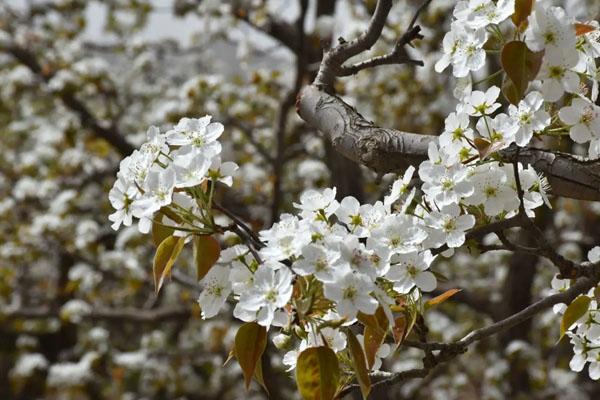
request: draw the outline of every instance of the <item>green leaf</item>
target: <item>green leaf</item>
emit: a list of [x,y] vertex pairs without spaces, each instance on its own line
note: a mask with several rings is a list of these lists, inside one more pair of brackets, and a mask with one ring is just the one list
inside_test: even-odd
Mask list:
[[363,399],[366,400],[371,390],[371,383],[369,375],[369,371],[367,367],[365,355],[361,345],[351,330],[347,328],[346,335],[348,339],[348,346],[353,363],[353,367],[356,375],[357,380],[360,386]]
[[515,0],[515,11],[511,18],[514,24],[519,30],[523,31],[526,26],[524,23],[526,23],[529,16],[533,10],[534,0]]
[[573,300],[569,306],[568,306],[563,315],[560,326],[560,336],[559,341],[562,339],[570,327],[580,318],[586,313],[589,307],[591,301],[590,297],[582,295]]
[[185,243],[185,238],[181,237],[169,236],[161,242],[156,251],[153,264],[153,272],[155,287],[155,292],[158,294],[164,282],[165,277],[169,276],[170,272]]
[[193,240],[194,248],[194,261],[196,266],[197,278],[199,280],[203,278],[207,274],[217,261],[219,258],[221,249],[218,241],[213,236],[194,236]]
[[541,66],[543,56],[543,52],[534,53],[528,49],[524,42],[518,41],[512,41],[505,44],[502,50],[501,57],[502,68],[510,79],[512,86],[505,82],[506,89],[503,86],[503,92],[509,101],[513,104],[517,104],[522,98],[530,82],[535,79]]
[[174,229],[166,226],[162,224],[163,219],[163,215],[159,213],[155,213],[152,225],[152,237],[154,245],[158,247],[166,238],[170,236],[174,233]]
[[254,322],[250,322],[242,325],[236,333],[234,351],[243,373],[246,387],[247,390],[252,378],[255,373],[257,366],[266,347],[267,341],[267,333],[266,328]]
[[296,368],[296,378],[299,391],[303,399],[308,400],[333,400],[337,391],[340,378],[340,371],[338,359],[333,351],[330,348],[323,346],[305,349],[298,357]]
[[457,293],[461,291],[461,289],[454,288],[448,290],[441,294],[429,300],[425,303],[425,309],[428,309],[434,306],[442,303]]

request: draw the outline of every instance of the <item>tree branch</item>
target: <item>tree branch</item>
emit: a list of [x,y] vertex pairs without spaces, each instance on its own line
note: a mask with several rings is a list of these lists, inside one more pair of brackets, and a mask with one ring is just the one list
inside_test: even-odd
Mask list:
[[[363,164],[379,173],[395,172],[400,171],[411,165],[417,166],[427,158],[427,151],[429,143],[437,140],[437,136],[404,132],[399,130],[382,128],[367,120],[351,106],[338,97],[321,90],[314,84],[303,89],[298,98],[297,110],[301,118],[314,128],[325,134],[336,150],[352,160]],[[501,159],[506,162],[516,161],[532,166],[547,177],[554,195],[581,200],[600,201],[600,160],[586,161],[569,154],[530,147],[522,148],[518,153],[514,146],[499,152]]]
[[346,42],[340,39],[340,44],[327,52],[324,56],[316,78],[314,84],[326,90],[331,91],[335,77],[340,75],[343,63],[349,59],[361,53],[370,49],[377,41],[380,37],[393,3],[392,0],[378,0],[376,7],[370,22],[366,31],[350,42]]

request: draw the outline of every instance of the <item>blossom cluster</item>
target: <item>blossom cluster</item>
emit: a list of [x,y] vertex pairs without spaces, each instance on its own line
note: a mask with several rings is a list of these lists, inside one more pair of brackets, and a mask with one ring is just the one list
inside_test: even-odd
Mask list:
[[218,140],[224,129],[222,124],[211,121],[210,115],[199,119],[184,118],[172,129],[163,134],[157,127],[150,127],[147,132],[147,140],[140,148],[121,161],[117,179],[109,194],[110,203],[116,211],[109,216],[115,230],[121,225],[130,226],[134,217],[139,219],[138,227],[141,233],[148,233],[152,225],[154,214],[163,208],[172,205],[176,208],[188,210],[187,217],[183,216],[182,221],[164,221],[170,225],[178,226],[179,231],[201,225],[207,221],[193,217],[195,192],[191,189],[208,181],[219,182],[231,186],[233,180],[232,176],[239,167],[233,162],[222,162],[220,157],[222,146]]
[[[574,354],[569,364],[570,368],[574,371],[579,372],[589,363],[588,373],[591,379],[596,380],[600,379],[600,307],[598,299],[598,288],[592,288],[585,294],[588,305],[586,311],[568,328],[566,335],[570,338],[570,342],[573,346]],[[567,290],[571,286],[571,282],[567,279],[560,279],[556,275],[551,282],[553,292],[561,292]],[[588,261],[594,263],[600,263],[600,247],[596,246],[588,252]],[[556,304],[552,310],[557,314],[564,315],[568,305],[563,304]]]
[[[260,233],[260,239],[266,246],[259,251],[259,260],[253,260],[247,246],[239,245],[224,251],[219,262],[201,282],[204,288],[199,300],[205,318],[216,315],[232,294],[237,301],[232,314],[243,321],[256,321],[265,327],[278,326],[289,333],[293,319],[299,319],[305,335],[299,343],[300,348],[321,345],[323,338],[329,338],[332,343],[341,343],[345,333],[330,325],[354,324],[359,314],[372,315],[381,307],[390,322],[394,323],[394,309],[400,299],[417,304],[423,292],[430,292],[437,287],[436,276],[429,269],[437,253],[444,251],[448,254],[465,243],[465,233],[478,222],[484,223],[512,216],[518,212],[519,204],[513,166],[477,159],[465,164],[454,156],[453,147],[431,143],[428,159],[419,166],[418,174],[423,183],[420,199],[411,183],[417,170],[410,166],[401,178],[394,182],[389,193],[380,201],[370,204],[361,204],[356,198],[349,196],[337,201],[335,188],[305,191],[295,205],[299,215],[284,214],[271,228]],[[546,185],[531,167],[524,168],[519,164],[519,179],[524,192],[524,205],[529,213],[544,203]],[[286,358],[287,365],[294,366],[293,355],[299,352],[293,349]],[[310,298],[313,304],[307,310],[302,303]]]
[[[598,97],[598,82],[599,72],[595,61],[600,55],[600,26],[597,21],[580,23],[568,15],[562,7],[553,7],[549,1],[536,1],[524,31],[518,26],[513,36],[525,44],[531,57],[542,57],[541,66],[529,86],[530,93],[517,104],[509,107],[508,114],[499,114],[492,120],[481,122],[476,131],[486,138],[488,131],[493,134],[487,138],[502,148],[514,141],[518,146],[526,146],[534,133],[557,134],[568,134],[575,143],[589,143],[588,155],[596,159],[600,154],[600,108],[595,103]],[[463,80],[458,95],[470,97],[469,102],[473,107],[465,111],[471,115],[483,116],[494,111],[493,101],[500,89],[493,86],[485,95],[472,89],[470,74],[483,72],[490,43],[498,42],[503,45],[506,41],[506,32],[511,33],[507,21],[515,12],[515,0],[471,0],[458,2],[454,10],[454,20],[443,42],[443,55],[435,67],[439,73],[452,64],[454,76]],[[557,113],[551,114],[547,111],[550,104],[562,100]]]
[[[546,180],[530,166],[503,163],[496,153],[510,146],[527,146],[535,136],[565,133],[578,143],[590,142],[589,155],[598,156],[600,109],[592,103],[598,95],[595,62],[598,55],[596,24],[592,23],[579,35],[575,23],[562,10],[539,0],[529,18],[528,28],[513,32],[533,52],[544,51],[540,71],[521,98],[502,112],[499,87],[492,86],[484,90],[472,90],[472,83],[464,87],[455,110],[446,118],[444,132],[429,144],[427,159],[417,167],[408,167],[383,198],[372,203],[362,203],[352,196],[339,199],[335,188],[305,191],[294,205],[298,213],[280,215],[279,222],[259,233],[260,242],[241,237],[242,243],[223,250],[218,261],[201,279],[202,291],[198,300],[204,318],[214,317],[232,302],[234,317],[269,328],[280,327],[282,332],[274,338],[278,347],[289,349],[284,362],[293,369],[297,355],[305,348],[324,345],[341,352],[347,343],[344,327],[363,321],[365,316],[382,313],[392,327],[400,310],[412,309],[422,313],[422,295],[437,288],[437,277],[431,268],[438,255],[451,256],[456,248],[463,246],[471,229],[515,216],[522,210],[533,218],[536,208],[548,204]],[[156,128],[149,129],[147,142],[121,163],[118,179],[109,197],[116,211],[111,217],[115,229],[139,218],[139,230],[147,233],[153,223],[166,224],[179,236],[224,232],[216,229],[212,216],[213,191],[217,181],[231,185],[235,163],[221,162],[219,138],[224,128],[209,117],[182,120],[164,135]],[[452,28],[444,40],[444,55],[435,68],[440,71],[452,64],[455,77],[465,78],[484,67],[489,36],[505,44],[502,23],[515,13],[515,0],[470,0],[457,3]],[[577,92],[588,80],[592,83],[589,98]],[[375,358],[385,356],[389,350],[381,344]],[[374,362],[369,367],[375,370],[382,362]]]

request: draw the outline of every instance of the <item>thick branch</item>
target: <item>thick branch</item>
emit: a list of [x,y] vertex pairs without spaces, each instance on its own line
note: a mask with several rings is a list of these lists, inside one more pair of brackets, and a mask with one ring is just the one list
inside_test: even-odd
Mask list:
[[[336,150],[352,160],[363,164],[380,173],[396,172],[412,165],[416,166],[427,158],[427,151],[429,143],[436,140],[436,136],[403,132],[399,130],[382,128],[368,121],[353,108],[338,97],[321,90],[314,84],[305,88],[298,97],[297,108],[300,117],[314,128],[325,134]],[[583,200],[600,201],[600,160],[585,161],[568,154],[533,148],[523,148],[517,153],[512,147],[500,152],[502,159],[507,162],[518,161],[526,165],[531,165],[546,176],[550,182],[552,193],[558,196]]]

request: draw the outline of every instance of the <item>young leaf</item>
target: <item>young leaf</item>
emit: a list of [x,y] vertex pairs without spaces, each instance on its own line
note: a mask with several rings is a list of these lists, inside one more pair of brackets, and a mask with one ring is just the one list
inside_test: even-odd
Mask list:
[[597,28],[591,25],[586,24],[577,22],[575,25],[576,35],[579,36],[595,31]]
[[266,328],[254,322],[249,322],[242,325],[237,332],[235,338],[235,345],[234,352],[242,370],[244,377],[246,388],[247,390],[251,380],[255,373],[257,366],[266,347],[267,341],[267,333]]
[[395,323],[392,328],[392,332],[396,345],[400,345],[406,336],[407,332],[407,318],[405,314],[395,318]]
[[349,328],[346,332],[346,334],[348,341],[348,347],[352,358],[354,371],[355,371],[356,377],[361,389],[362,397],[366,400],[371,390],[371,383],[364,353],[362,347],[352,331]]
[[516,105],[521,101],[522,95],[518,90],[515,85],[509,77],[505,77],[502,84],[501,90],[504,96],[511,104]]
[[169,276],[171,270],[185,243],[185,238],[181,237],[169,236],[161,242],[156,251],[153,264],[153,272],[155,287],[155,292],[158,294],[164,282],[165,277]]
[[531,14],[533,7],[534,0],[515,0],[515,11],[511,18],[514,24],[517,28],[521,28],[522,24],[526,23],[529,15]]
[[441,294],[429,300],[425,303],[425,309],[427,309],[442,303],[457,293],[461,291],[461,289],[454,288],[448,290]]
[[340,377],[339,362],[334,352],[330,348],[323,346],[305,349],[298,357],[296,368],[296,379],[300,394],[304,400],[333,400],[337,391]]
[[573,300],[569,306],[568,306],[563,315],[560,326],[560,335],[559,342],[566,333],[569,328],[580,318],[586,313],[589,307],[591,301],[590,297],[582,295]]
[[152,225],[152,237],[154,245],[158,247],[166,238],[170,236],[174,233],[174,229],[166,226],[162,224],[163,219],[163,215],[159,213],[155,213]]
[[260,359],[259,360],[256,365],[256,368],[254,373],[254,377],[255,379],[268,395],[266,396],[270,398],[270,394],[268,389],[265,383],[263,374],[262,363]]
[[479,154],[480,159],[483,160],[493,153],[500,149],[503,143],[493,143],[486,139],[477,136],[474,140],[474,144]]
[[194,261],[196,266],[197,276],[198,280],[202,279],[209,271],[219,258],[221,249],[218,241],[213,236],[193,236]]
[[512,104],[516,104],[523,96],[530,82],[535,79],[541,66],[543,54],[542,52],[535,53],[528,49],[524,42],[518,41],[512,41],[503,46],[501,57],[501,61],[502,67],[512,82],[517,95],[517,99],[509,98]]
[[365,326],[364,333],[364,345],[368,368],[371,369],[374,364],[377,352],[385,340],[386,332],[380,327]]

